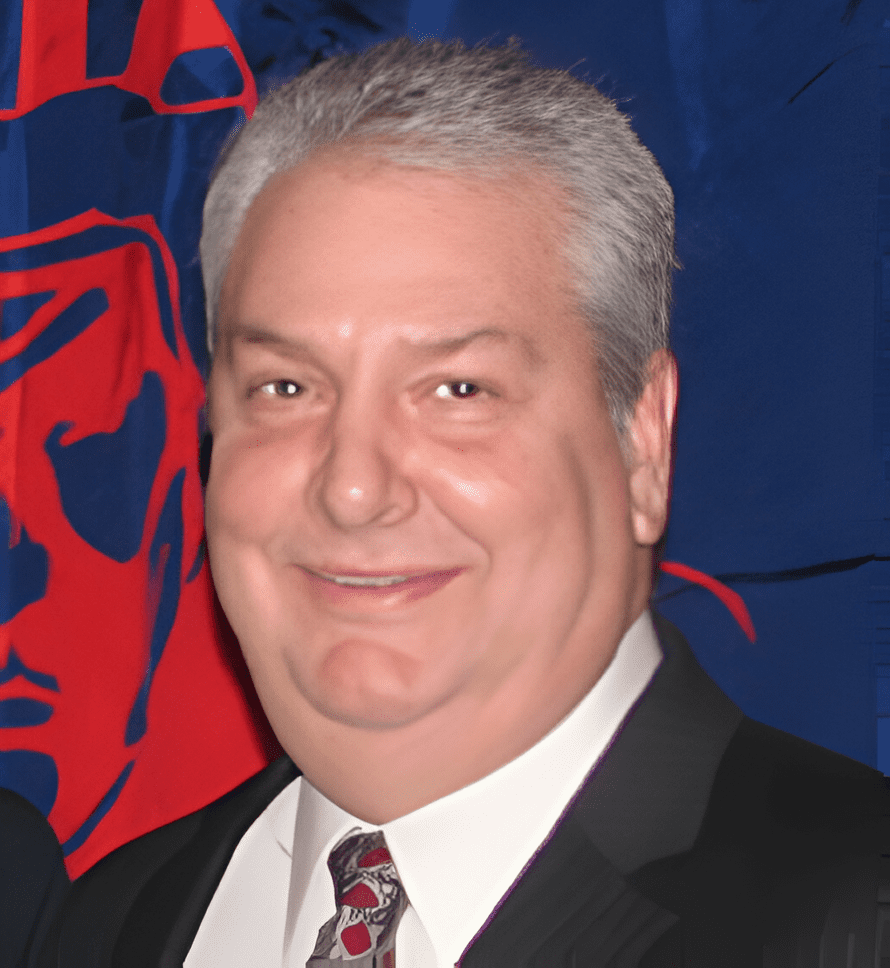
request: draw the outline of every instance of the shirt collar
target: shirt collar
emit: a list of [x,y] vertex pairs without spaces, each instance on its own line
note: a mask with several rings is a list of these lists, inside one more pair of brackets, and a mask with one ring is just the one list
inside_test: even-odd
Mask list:
[[296,821],[287,848],[298,843],[301,862],[293,867],[290,891],[288,937],[307,899],[307,891],[333,846],[351,830],[382,830],[407,895],[434,948],[439,965],[454,965],[545,840],[614,737],[628,712],[648,683],[662,657],[649,612],[644,612],[624,635],[607,669],[582,701],[530,750],[478,781],[379,828],[359,820],[337,806],[305,780],[301,781]]

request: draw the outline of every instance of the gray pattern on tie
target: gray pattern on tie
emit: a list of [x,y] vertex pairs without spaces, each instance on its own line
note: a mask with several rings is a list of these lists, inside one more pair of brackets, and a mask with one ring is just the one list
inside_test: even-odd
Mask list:
[[339,842],[331,852],[328,863],[334,883],[337,905],[337,913],[321,927],[314,951],[307,963],[307,968],[323,968],[347,965],[351,968],[394,968],[394,951],[396,928],[408,902],[385,844],[383,832],[376,831],[372,833],[349,835]]

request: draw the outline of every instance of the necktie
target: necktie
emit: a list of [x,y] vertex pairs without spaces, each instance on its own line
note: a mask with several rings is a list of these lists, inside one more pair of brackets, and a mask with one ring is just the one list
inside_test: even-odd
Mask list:
[[307,963],[307,968],[326,968],[336,966],[352,968],[395,968],[394,951],[396,928],[408,901],[399,879],[381,831],[366,834],[352,834],[340,841],[331,852],[328,863],[334,883],[337,902],[337,913],[321,927],[314,951]]

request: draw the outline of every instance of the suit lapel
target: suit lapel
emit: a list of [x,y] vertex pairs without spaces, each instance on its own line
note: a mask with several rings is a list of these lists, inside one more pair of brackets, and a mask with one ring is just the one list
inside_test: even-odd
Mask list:
[[461,968],[553,968],[558,965],[589,964],[589,952],[593,952],[598,966],[620,968],[637,964],[640,955],[676,921],[676,917],[639,894],[594,846],[575,818],[569,816],[557,829],[460,961]]
[[696,839],[722,755],[743,717],[741,712],[702,671],[678,630],[656,616],[656,625],[666,658],[560,823],[461,959],[461,968],[548,967],[559,965],[634,966],[679,919],[637,890],[629,875],[646,863],[687,851]]
[[717,770],[728,745],[743,719],[743,713],[702,670],[682,635],[674,626],[655,614],[656,627],[665,658],[646,690],[632,709],[600,763],[595,766],[576,803],[575,815],[595,845],[621,871],[627,874],[656,859],[676,855],[691,848],[701,827]]
[[299,773],[289,758],[281,758],[223,798],[199,813],[195,831],[187,843],[173,855],[146,884],[134,901],[115,946],[112,962],[114,968],[181,968],[210,902],[238,844],[250,826],[265,808]]

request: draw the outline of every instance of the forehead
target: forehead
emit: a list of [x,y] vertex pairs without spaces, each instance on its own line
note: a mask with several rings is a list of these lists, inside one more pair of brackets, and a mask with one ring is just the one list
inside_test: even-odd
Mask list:
[[562,202],[557,189],[542,176],[506,170],[496,176],[484,177],[399,166],[360,155],[343,153],[314,159],[271,180],[252,205],[234,250],[223,287],[220,309],[221,338],[225,338],[227,321],[260,325],[279,319],[297,317],[307,329],[315,319],[348,321],[357,316],[376,322],[379,334],[396,323],[409,338],[413,327],[421,338],[435,325],[443,338],[496,321],[512,327],[518,318],[537,317],[540,338],[554,315],[562,316],[570,310],[569,277],[561,252]]

